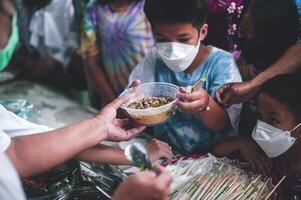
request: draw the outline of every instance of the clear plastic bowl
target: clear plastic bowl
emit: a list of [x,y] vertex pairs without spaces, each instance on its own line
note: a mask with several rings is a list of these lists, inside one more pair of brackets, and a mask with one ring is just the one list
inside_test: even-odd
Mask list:
[[[152,83],[147,83],[139,85],[138,87],[130,88],[123,92],[120,96],[124,96],[129,95],[130,99],[127,103],[121,106],[122,109],[126,111],[131,118],[137,123],[148,126],[156,125],[164,122],[168,120],[173,114],[176,110],[176,95],[179,91],[178,86],[169,83],[157,82]],[[127,107],[133,102],[141,99],[145,97],[170,97],[174,99],[173,101],[163,106],[157,107],[155,108],[137,109]]]

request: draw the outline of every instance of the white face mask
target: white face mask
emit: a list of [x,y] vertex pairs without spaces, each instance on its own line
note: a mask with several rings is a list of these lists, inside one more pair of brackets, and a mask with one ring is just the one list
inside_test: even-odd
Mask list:
[[156,49],[158,53],[166,65],[172,70],[176,72],[182,72],[186,70],[192,63],[196,57],[199,51],[201,43],[201,36],[200,38],[197,45],[196,46],[175,42],[169,42],[157,43],[156,45]]
[[252,136],[253,138],[257,143],[263,150],[269,158],[274,158],[279,156],[284,153],[290,148],[292,147],[296,140],[296,138],[292,137],[291,134],[292,132],[301,126],[301,123],[294,128],[290,131],[284,131],[275,127],[272,126],[262,121],[258,120],[256,126],[253,131]]

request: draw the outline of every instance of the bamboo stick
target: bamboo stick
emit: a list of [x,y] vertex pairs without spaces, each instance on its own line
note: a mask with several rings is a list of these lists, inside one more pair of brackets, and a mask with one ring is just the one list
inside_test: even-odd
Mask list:
[[267,196],[265,199],[266,200],[268,200],[270,197],[275,191],[283,181],[286,177],[287,176],[284,176],[273,189]]

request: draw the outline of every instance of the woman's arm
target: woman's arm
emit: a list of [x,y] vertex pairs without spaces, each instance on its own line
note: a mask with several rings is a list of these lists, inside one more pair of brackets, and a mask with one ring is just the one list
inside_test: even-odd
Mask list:
[[98,144],[98,145],[81,153],[77,156],[76,157],[77,159],[85,161],[94,162],[117,165],[131,165],[131,164],[126,158],[124,155],[124,150],[118,148],[112,147],[106,145],[100,144]]
[[282,74],[289,73],[293,73],[301,69],[301,44],[296,44],[288,49],[282,57],[278,59],[278,61],[272,65],[263,72],[253,79],[242,83],[238,83],[234,82],[226,85],[222,87],[218,90],[216,95],[218,100],[220,104],[227,106],[238,103],[246,102],[247,101],[254,96],[261,87],[261,85],[271,78]]
[[120,120],[116,119],[117,110],[120,106],[128,101],[127,97],[117,99],[107,106],[95,117],[85,121],[63,128],[41,134],[38,134],[13,138],[10,146],[6,152],[19,173],[21,177],[33,176],[46,171],[75,156],[80,153],[96,145],[100,142],[105,140],[114,141],[119,141],[128,140],[134,137],[146,128],[142,126],[131,127],[129,121],[130,120]]
[[[129,162],[126,158],[124,154],[124,150],[117,148],[104,145],[100,144],[96,146],[79,154],[77,157],[78,159],[86,161],[104,163],[108,164],[121,165],[129,165],[133,164]],[[147,145],[147,149],[150,156],[150,160],[153,162],[159,159],[164,159],[166,163],[169,163],[172,159],[173,155],[170,146],[166,143],[156,139],[154,139]]]
[[255,76],[254,82],[261,85],[266,81],[272,78],[273,77],[281,74],[290,73],[297,72],[295,71],[301,70],[301,44],[296,44],[288,49],[281,58],[279,58],[277,62],[272,65],[263,72],[261,73],[256,77]]
[[96,145],[97,143],[106,139],[105,125],[93,119],[88,120],[71,126],[41,134],[38,134],[13,138],[10,146],[6,152],[22,178],[38,174],[46,171],[73,157],[75,155],[86,149]]

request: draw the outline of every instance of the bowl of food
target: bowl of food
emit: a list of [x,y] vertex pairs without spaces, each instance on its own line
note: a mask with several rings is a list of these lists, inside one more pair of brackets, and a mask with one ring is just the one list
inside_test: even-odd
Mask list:
[[179,91],[178,86],[169,83],[157,82],[152,83],[148,83],[142,84],[136,87],[130,88],[123,92],[120,96],[129,96],[129,101],[125,104],[120,107],[127,112],[127,113],[136,123],[148,126],[151,126],[166,122],[173,114],[176,110],[176,95]]

